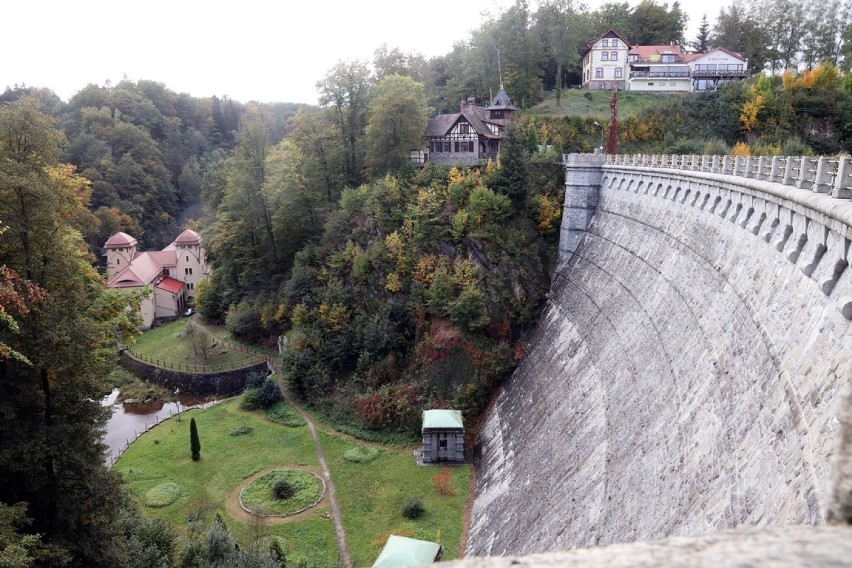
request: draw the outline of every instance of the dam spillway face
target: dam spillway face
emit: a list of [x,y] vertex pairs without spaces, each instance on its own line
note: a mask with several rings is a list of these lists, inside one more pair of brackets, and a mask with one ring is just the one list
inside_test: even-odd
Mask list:
[[527,357],[503,389],[480,436],[477,482],[467,556],[515,555],[702,533],[739,527],[824,523],[839,428],[837,412],[852,373],[852,328],[848,305],[852,281],[849,265],[851,202],[813,194],[788,200],[787,193],[799,190],[749,181],[749,187],[731,187],[731,176],[673,172],[665,174],[603,167],[597,196],[582,195],[580,210],[591,202],[596,208],[580,238],[577,226],[567,227],[574,242],[554,282],[547,305],[527,347]]

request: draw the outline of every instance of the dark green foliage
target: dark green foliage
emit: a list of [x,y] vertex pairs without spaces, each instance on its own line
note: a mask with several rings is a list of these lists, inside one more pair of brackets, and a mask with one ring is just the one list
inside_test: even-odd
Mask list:
[[289,499],[295,493],[295,489],[290,481],[286,477],[275,481],[272,490],[273,495],[276,499],[283,500]]
[[259,408],[266,409],[281,401],[282,397],[280,389],[278,385],[274,380],[267,379],[257,391],[255,397]]
[[404,499],[401,514],[408,519],[416,519],[420,517],[424,514],[425,510],[422,499],[420,497],[412,495],[406,495]]
[[529,158],[523,141],[510,129],[504,141],[500,161],[500,166],[488,185],[497,193],[508,196],[516,208],[524,203],[530,185],[528,168]]
[[191,418],[190,425],[190,442],[192,458],[195,461],[199,460],[200,458],[201,445],[196,423],[194,418]]
[[246,379],[246,388],[258,388],[262,386],[268,377],[265,373],[256,372],[258,373],[250,373]]

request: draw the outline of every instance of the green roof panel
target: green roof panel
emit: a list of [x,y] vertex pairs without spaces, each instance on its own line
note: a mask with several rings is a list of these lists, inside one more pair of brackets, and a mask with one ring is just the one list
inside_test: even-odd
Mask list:
[[439,544],[391,534],[387,542],[373,565],[373,568],[387,568],[428,564],[434,562],[441,548]]
[[437,409],[435,410],[427,410],[423,412],[423,418],[422,429],[463,429],[463,421],[461,412],[458,410]]

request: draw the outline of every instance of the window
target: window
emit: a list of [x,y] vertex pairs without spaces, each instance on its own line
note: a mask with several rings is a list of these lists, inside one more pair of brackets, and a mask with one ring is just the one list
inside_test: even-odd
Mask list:
[[616,51],[612,51],[610,54],[610,60],[613,61],[617,61],[618,59],[618,52]]
[[613,39],[611,43],[611,47],[615,47],[615,48],[619,47],[619,43],[618,39]]
[[463,122],[459,124],[459,130],[460,134],[469,134],[470,132],[470,124],[466,122]]
[[620,68],[616,68],[614,71],[614,77],[617,78],[622,78],[622,74],[623,70]]
[[439,448],[447,449],[447,440],[445,439],[443,440],[439,440]]
[[674,82],[670,82],[669,85],[670,86],[674,87],[675,85],[676,87],[676,83]]
[[443,152],[448,153],[451,151],[451,144],[449,141],[445,141],[444,143],[443,141]]
[[608,52],[602,52],[601,55],[601,60],[604,61],[608,61],[609,59],[608,55],[609,56]]
[[670,63],[675,62],[675,56],[671,54],[663,54],[662,57],[662,62],[665,63]]
[[462,141],[460,145],[460,151],[465,153],[473,150],[470,147],[470,143],[466,141]]
[[595,78],[603,78],[603,68],[596,68],[595,73]]
[[664,86],[667,84],[664,81],[663,82],[659,82],[658,85],[659,86]]
[[192,268],[185,268],[185,275],[191,275],[192,273]]
[[116,265],[119,265],[120,263],[120,258],[116,258]]
[[609,40],[607,39],[603,39],[602,42],[602,46],[605,47],[609,47]]

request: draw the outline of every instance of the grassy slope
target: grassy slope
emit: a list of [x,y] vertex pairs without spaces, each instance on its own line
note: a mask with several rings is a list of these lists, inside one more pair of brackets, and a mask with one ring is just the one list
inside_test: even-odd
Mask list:
[[[390,533],[442,543],[444,550],[443,560],[458,558],[463,521],[463,509],[469,493],[470,477],[470,466],[449,468],[452,474],[452,486],[457,494],[453,496],[442,496],[435,491],[432,479],[441,469],[436,467],[417,467],[411,448],[403,449],[383,447],[380,456],[375,460],[366,464],[353,463],[344,459],[344,453],[354,447],[356,443],[339,436],[320,433],[320,438],[337,492],[354,566],[370,566]],[[414,495],[422,498],[426,512],[420,519],[406,520],[400,513],[405,495]]]
[[144,332],[138,339],[136,344],[131,347],[138,353],[172,363],[205,365],[210,366],[237,366],[253,364],[259,360],[256,356],[220,347],[213,349],[214,355],[206,362],[195,357],[189,343],[182,336],[187,326],[188,320],[180,319]]
[[[584,117],[590,116],[608,118],[610,113],[611,91],[598,91],[573,89],[563,91],[560,105],[556,104],[555,94],[553,92],[547,93],[546,99],[529,110],[534,114],[561,116],[566,115],[578,115]],[[665,94],[642,93],[619,91],[618,108],[620,117],[636,114],[647,108],[655,105]]]
[[[138,439],[118,461],[115,468],[123,474],[132,495],[141,504],[141,497],[151,488],[165,482],[174,482],[182,488],[182,496],[172,505],[159,509],[142,508],[147,515],[164,518],[180,529],[184,528],[191,511],[202,509],[203,526],[208,526],[218,510],[228,519],[228,528],[238,540],[246,541],[251,527],[226,516],[224,504],[226,496],[245,478],[267,467],[275,465],[317,465],[316,457],[306,428],[289,428],[269,422],[256,414],[240,411],[235,400],[204,411],[195,410],[184,413],[181,423],[171,418]],[[270,534],[284,537],[293,560],[304,558],[323,566],[335,564],[337,552],[332,523],[321,516],[322,510],[317,510],[305,520],[267,526]],[[202,447],[200,462],[192,462],[189,449],[189,420],[193,416],[196,420]],[[245,425],[255,429],[250,435],[231,437],[228,432]]]
[[[240,411],[236,400],[206,410],[185,412],[180,423],[173,419],[164,422],[137,440],[114,466],[123,474],[131,493],[139,503],[150,488],[171,481],[181,487],[182,495],[175,503],[160,509],[142,507],[147,515],[166,519],[176,527],[183,528],[190,513],[202,509],[204,527],[220,512],[226,517],[229,530],[245,544],[252,527],[228,517],[224,505],[226,496],[245,478],[265,468],[276,465],[317,465],[315,454],[306,428],[290,428],[269,422],[258,414]],[[336,489],[343,516],[349,547],[356,566],[369,566],[376,558],[387,536],[392,533],[441,542],[445,549],[444,558],[450,559],[458,557],[462,526],[463,509],[469,493],[470,467],[450,468],[455,496],[443,496],[436,493],[432,479],[441,469],[417,467],[411,450],[382,446],[379,458],[367,464],[352,463],[343,458],[344,453],[356,445],[346,437],[320,433],[320,438]],[[268,526],[269,533],[284,538],[287,543],[291,560],[307,559],[321,566],[332,565],[338,560],[332,522],[323,517],[321,508],[303,520]],[[422,497],[426,514],[413,522],[401,516],[402,500],[409,494]],[[189,417],[195,417],[202,445],[202,460],[192,463],[189,448]],[[251,435],[233,437],[228,433],[242,426],[255,428]]]

